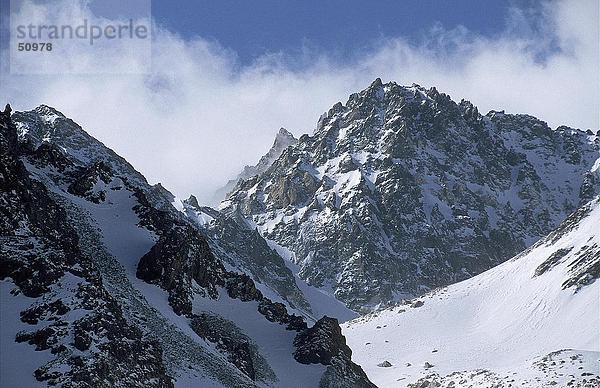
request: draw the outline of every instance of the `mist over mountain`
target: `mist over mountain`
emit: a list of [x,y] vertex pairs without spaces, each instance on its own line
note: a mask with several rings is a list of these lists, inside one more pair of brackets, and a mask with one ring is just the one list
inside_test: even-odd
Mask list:
[[600,265],[598,196],[600,192],[600,133],[561,126],[555,129],[533,116],[493,111],[483,114],[467,100],[456,101],[436,89],[377,81],[333,106],[319,120],[315,132],[297,139],[282,127],[268,153],[215,194],[224,201],[211,208],[192,195],[182,202],[160,183],[152,185],[132,165],[56,109],[45,104],[27,112],[0,112],[0,347],[0,386],[254,387],[408,387],[589,386],[598,383],[598,281]]
[[276,386],[373,387],[361,368],[351,361],[351,353],[335,317],[315,316],[281,257],[271,250],[261,236],[247,228],[224,220],[224,229],[258,248],[242,249],[225,237],[211,235],[176,205],[175,197],[159,184],[152,186],[126,161],[85,132],[81,127],[51,107],[41,106],[31,111],[0,114],[0,181],[2,210],[0,214],[0,265],[2,321],[0,342],[1,386],[31,387],[48,385],[109,387],[116,386],[157,387],[220,386],[237,387]]
[[297,143],[292,145],[265,171],[240,182],[221,207],[223,211],[240,212],[254,224],[264,237],[290,250],[301,278],[333,295],[355,311],[364,311],[418,295],[437,287],[460,281],[489,269],[515,255],[551,231],[571,212],[595,196],[600,188],[598,165],[600,141],[597,133],[562,126],[554,130],[536,117],[493,111],[483,115],[468,101],[455,102],[447,94],[415,85],[407,87],[392,83],[384,84],[378,79],[366,89],[351,95],[345,104],[337,103],[321,118],[314,134],[302,136]]

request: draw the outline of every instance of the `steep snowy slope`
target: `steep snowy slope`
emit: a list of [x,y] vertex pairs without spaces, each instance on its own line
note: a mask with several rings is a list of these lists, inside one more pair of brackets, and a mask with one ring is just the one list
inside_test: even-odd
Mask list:
[[[2,385],[14,385],[21,375],[27,376],[25,387],[43,384],[109,386],[177,386],[372,387],[363,371],[351,361],[351,353],[335,319],[321,318],[310,328],[302,317],[289,313],[284,304],[275,302],[263,295],[249,275],[225,265],[213,251],[198,225],[172,205],[173,196],[160,185],[152,186],[124,160],[87,134],[75,123],[50,107],[42,106],[33,111],[14,114],[13,121],[7,113],[0,116],[2,148],[0,212],[1,247],[0,252],[1,307]],[[283,288],[271,287],[277,297],[291,299],[295,288],[301,297],[290,271],[283,265],[292,281],[290,293],[276,294]],[[17,355],[26,361],[19,366],[13,361]],[[242,258],[257,260],[249,253]],[[35,350],[44,352],[38,357]]]
[[216,256],[232,269],[250,274],[261,292],[271,299],[285,304],[290,311],[303,316],[309,321],[316,321],[320,316],[327,315],[344,321],[357,317],[356,313],[350,310],[333,296],[307,284],[301,279],[297,277],[297,270],[290,256],[290,252],[271,241],[265,241],[253,226],[239,213],[224,213],[208,207],[200,206],[195,197],[192,196],[183,202],[185,211],[189,218],[195,221],[197,225],[203,232]]
[[498,266],[468,280],[432,292],[417,300],[356,319],[343,325],[343,330],[358,362],[362,364],[370,378],[380,387],[406,386],[411,382],[416,387],[480,387],[515,386],[539,387],[558,386],[597,387],[600,381],[600,283],[597,279],[600,275],[600,198],[596,198],[572,214],[554,231],[525,252]]
[[219,209],[229,212],[240,212],[254,224],[264,237],[293,252],[301,279],[332,294],[355,311],[368,311],[406,297],[419,295],[433,288],[453,283],[485,271],[515,255],[548,233],[571,212],[600,191],[600,172],[594,166],[600,155],[600,139],[597,133],[562,127],[552,130],[542,121],[530,116],[491,112],[483,116],[469,101],[453,102],[448,95],[416,85],[405,87],[392,82],[384,84],[378,79],[365,90],[351,95],[345,105],[337,103],[320,119],[313,136],[305,135],[292,145],[264,172],[241,182]]

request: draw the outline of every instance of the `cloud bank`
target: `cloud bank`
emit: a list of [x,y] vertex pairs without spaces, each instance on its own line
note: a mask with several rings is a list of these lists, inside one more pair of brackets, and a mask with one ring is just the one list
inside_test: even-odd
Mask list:
[[[549,1],[530,9],[512,8],[504,33],[493,37],[482,37],[464,28],[446,29],[441,25],[433,26],[419,43],[409,42],[401,37],[384,37],[342,61],[323,52],[306,49],[299,55],[291,57],[285,53],[267,53],[248,66],[242,66],[231,51],[201,37],[186,41],[172,32],[155,25],[152,49],[152,72],[148,74],[96,75],[9,75],[4,68],[1,81],[0,101],[10,101],[16,110],[27,110],[44,103],[55,107],[82,125],[86,130],[125,157],[154,183],[159,181],[181,198],[193,193],[203,201],[209,201],[215,189],[237,173],[244,164],[252,164],[268,149],[277,130],[283,126],[298,135],[312,132],[319,116],[337,101],[345,102],[348,95],[369,85],[376,77],[408,85],[416,83],[448,93],[454,100],[469,99],[484,112],[493,109],[532,114],[546,121],[553,127],[563,124],[585,129],[598,129],[600,108],[599,49],[599,4],[596,0]],[[127,68],[132,62],[127,50],[116,50],[106,61],[112,66]],[[75,55],[83,60],[94,57],[94,48],[82,47]],[[67,0],[64,6],[76,9],[73,13],[90,12],[76,2]]]

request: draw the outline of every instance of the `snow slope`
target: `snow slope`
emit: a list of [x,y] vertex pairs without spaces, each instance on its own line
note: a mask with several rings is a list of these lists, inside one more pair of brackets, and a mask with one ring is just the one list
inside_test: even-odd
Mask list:
[[303,294],[310,304],[314,317],[320,317],[325,315],[337,318],[341,323],[357,317],[358,314],[346,307],[343,303],[336,299],[332,293],[328,293],[324,290],[309,284],[298,276],[299,268],[295,261],[295,254],[288,249],[279,245],[273,241],[267,239],[267,243],[284,259],[286,264],[294,274],[296,282]]
[[[362,370],[350,361],[350,353],[336,321],[326,318],[307,323],[302,317],[289,314],[284,304],[273,302],[258,291],[254,282],[241,268],[266,267],[258,274],[268,280],[289,280],[294,286],[279,297],[303,301],[292,273],[255,230],[256,237],[217,245],[228,249],[238,242],[248,255],[234,257],[253,261],[228,270],[213,252],[202,231],[183,211],[185,205],[159,184],[152,186],[129,164],[86,133],[75,123],[45,106],[16,115],[21,133],[9,115],[0,113],[0,204],[0,281],[1,316],[0,345],[0,386],[33,387],[44,381],[51,385],[187,387],[191,386],[264,387],[373,387]],[[271,265],[274,261],[284,271],[281,279]],[[262,257],[266,251],[279,260],[271,261]],[[259,252],[255,239],[265,248]],[[278,297],[278,287],[269,290]]]
[[[600,263],[600,199],[597,198],[571,216],[555,231],[528,250],[506,262],[473,278],[430,293],[414,301],[353,320],[343,325],[343,331],[353,352],[353,360],[362,365],[371,380],[380,387],[401,386],[419,381],[419,387],[427,381],[445,386],[498,386],[493,384],[514,382],[516,386],[542,387],[551,385],[598,386],[600,371],[600,282],[595,281]],[[377,366],[385,361],[391,366]]]

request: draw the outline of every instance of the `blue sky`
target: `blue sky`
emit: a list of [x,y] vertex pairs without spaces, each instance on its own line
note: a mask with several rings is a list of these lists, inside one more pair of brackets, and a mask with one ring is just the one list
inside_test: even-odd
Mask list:
[[266,53],[281,52],[293,55],[304,47],[328,52],[342,58],[346,57],[371,45],[381,37],[403,37],[417,42],[437,23],[448,29],[463,26],[472,31],[488,37],[504,31],[509,8],[516,1],[496,0],[485,1],[477,0],[417,0],[395,1],[391,0],[371,1],[345,0],[295,0],[289,1],[267,0],[240,1],[230,0],[181,0],[176,2],[155,0],[152,4],[152,12],[156,22],[172,31],[176,31],[184,38],[202,37],[215,40],[225,47],[233,50],[244,65]]

